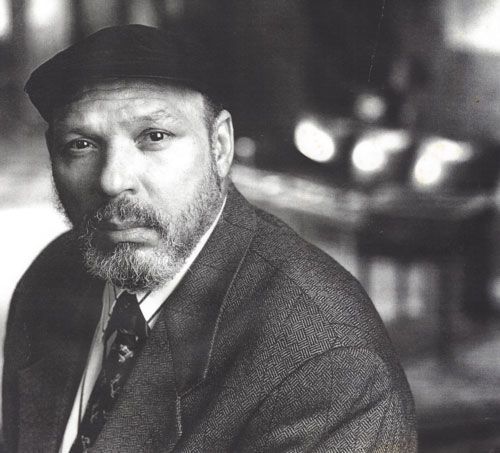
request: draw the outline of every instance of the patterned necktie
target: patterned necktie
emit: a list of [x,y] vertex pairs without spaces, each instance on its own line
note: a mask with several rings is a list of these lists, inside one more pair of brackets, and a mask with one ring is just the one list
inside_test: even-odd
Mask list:
[[142,314],[135,295],[123,292],[116,301],[114,309],[105,332],[104,341],[105,347],[110,343],[109,353],[104,361],[102,369],[90,396],[84,416],[80,424],[78,435],[69,453],[77,453],[86,452],[88,448],[92,446],[103,427],[107,417],[114,405],[124,384],[134,365],[136,356],[144,344],[149,330],[147,323]]

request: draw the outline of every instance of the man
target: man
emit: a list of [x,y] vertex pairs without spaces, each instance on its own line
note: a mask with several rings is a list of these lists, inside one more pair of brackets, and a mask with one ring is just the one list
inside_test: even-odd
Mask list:
[[233,154],[233,132],[230,114],[219,106],[210,87],[209,62],[197,48],[175,36],[148,27],[131,25],[102,30],[53,57],[33,73],[27,85],[28,95],[48,123],[47,138],[55,185],[63,208],[74,228],[50,244],[33,263],[18,285],[11,304],[5,347],[4,392],[4,435],[8,451],[185,452],[310,451],[415,451],[413,403],[407,385],[374,307],[356,281],[334,261],[299,238],[283,223],[248,204],[231,184],[228,176]]

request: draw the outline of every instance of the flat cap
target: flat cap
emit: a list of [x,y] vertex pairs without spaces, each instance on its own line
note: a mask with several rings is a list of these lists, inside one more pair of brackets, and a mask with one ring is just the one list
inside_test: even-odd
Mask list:
[[161,79],[171,83],[193,89],[209,96],[214,100],[219,101],[215,87],[215,73],[212,54],[199,43],[182,35],[142,25],[132,24],[105,28],[89,36],[60,52],[37,68],[31,75],[25,87],[29,98],[45,120],[49,121],[53,109],[67,102],[79,87],[95,79],[112,78],[146,78]]

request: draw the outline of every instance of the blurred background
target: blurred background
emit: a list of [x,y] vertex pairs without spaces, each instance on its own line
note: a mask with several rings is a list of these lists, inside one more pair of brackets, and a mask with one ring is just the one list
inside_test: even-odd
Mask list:
[[236,163],[232,174],[236,185],[253,203],[274,213],[335,258],[362,281],[380,313],[399,352],[416,400],[421,452],[491,452],[500,447],[500,248],[498,244],[500,195],[500,0],[106,0],[0,0],[0,249],[4,258],[0,263],[0,331],[2,339],[10,297],[16,282],[34,257],[48,241],[69,227],[53,206],[50,166],[43,139],[44,124],[22,91],[30,71],[57,51],[98,29],[115,24],[136,23],[183,30],[211,43],[219,52],[218,83],[234,119],[236,135]]

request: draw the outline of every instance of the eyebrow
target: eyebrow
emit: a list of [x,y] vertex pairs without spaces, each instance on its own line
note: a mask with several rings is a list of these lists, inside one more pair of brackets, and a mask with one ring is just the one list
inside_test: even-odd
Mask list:
[[136,121],[155,121],[163,119],[167,119],[175,121],[179,120],[178,119],[168,111],[164,109],[160,109],[143,115],[132,116],[130,119],[135,122]]
[[[127,123],[154,122],[162,120],[169,120],[176,123],[180,120],[178,118],[166,109],[159,109],[154,111],[143,114],[135,115],[130,116],[122,122]],[[62,130],[66,132],[77,133],[83,134],[88,132],[85,129],[78,126],[74,127],[70,127],[69,130],[65,130],[66,126],[63,121],[54,121],[49,129],[53,132],[60,131]]]

